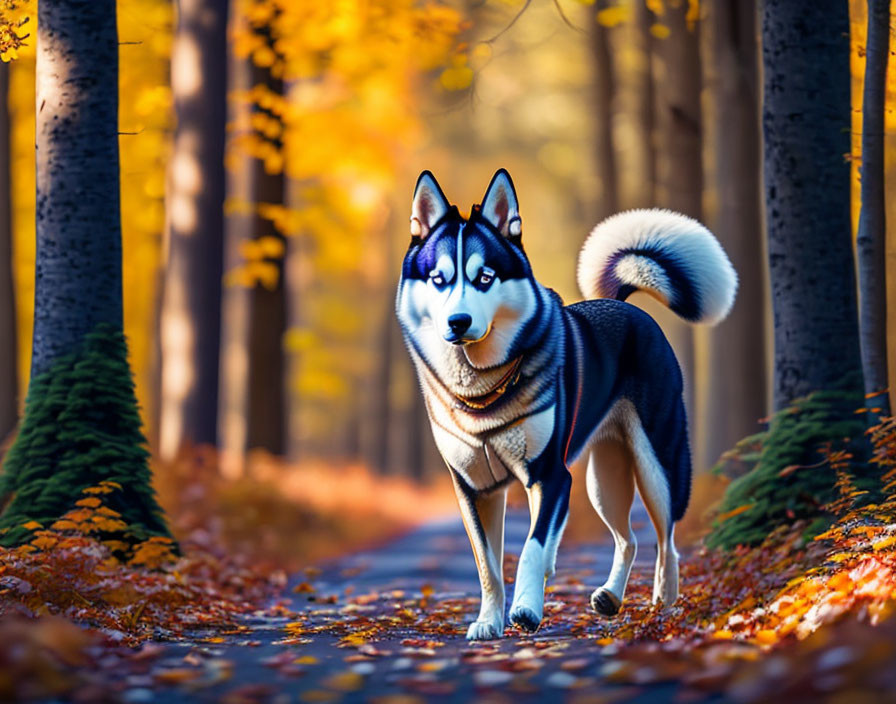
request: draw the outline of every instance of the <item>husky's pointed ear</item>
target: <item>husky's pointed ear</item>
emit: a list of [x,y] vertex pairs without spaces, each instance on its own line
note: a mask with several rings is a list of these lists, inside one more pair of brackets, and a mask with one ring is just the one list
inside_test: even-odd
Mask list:
[[521,223],[517,198],[511,178],[507,171],[500,168],[493,177],[483,198],[481,209],[482,216],[488,221],[502,234],[506,237],[518,240],[521,236]]
[[423,171],[418,179],[415,189],[410,220],[410,231],[412,238],[412,242],[425,239],[429,234],[432,228],[448,211],[450,206],[441,189],[431,172]]

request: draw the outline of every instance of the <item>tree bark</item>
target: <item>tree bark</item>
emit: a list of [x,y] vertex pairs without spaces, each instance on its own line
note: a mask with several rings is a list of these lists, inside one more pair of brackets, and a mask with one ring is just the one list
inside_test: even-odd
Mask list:
[[161,353],[161,408],[159,450],[161,457],[171,459],[185,443],[214,444],[216,440],[220,332],[224,186],[223,162],[226,112],[226,0],[195,0],[178,2],[178,18],[172,57],[172,86],[177,123],[169,177],[167,245],[167,260],[160,321]]
[[734,308],[725,321],[709,333],[709,367],[704,414],[707,459],[711,463],[740,439],[758,431],[758,420],[767,415],[765,353],[764,276],[760,190],[760,160],[757,63],[756,8],[753,0],[716,0],[709,4],[704,26],[708,60],[704,64],[711,114],[709,153],[715,190],[715,211],[708,223],[726,250],[739,277],[738,293]]
[[57,2],[42,2],[39,8],[39,34],[36,77],[37,95],[36,229],[37,233],[34,323],[31,374],[32,379],[51,367],[54,359],[76,347],[86,334],[103,322],[122,328],[121,246],[117,114],[118,51],[114,3],[110,0]]
[[762,11],[764,94],[763,113],[765,196],[775,346],[773,391],[775,409],[785,408],[795,399],[816,390],[835,389],[862,391],[862,378],[857,325],[855,277],[851,243],[849,167],[844,157],[850,150],[850,86],[848,5],[840,2],[793,3],[788,0],[764,0]]
[[12,250],[10,128],[9,112],[7,108],[9,72],[8,64],[0,63],[0,461],[2,461],[5,441],[12,433],[18,420],[17,339],[15,302],[12,270]]
[[861,165],[861,204],[856,245],[856,257],[859,291],[859,316],[861,349],[865,391],[870,424],[880,415],[890,415],[886,334],[886,216],[884,154],[884,126],[887,66],[889,50],[889,0],[868,0],[868,16],[862,108]]

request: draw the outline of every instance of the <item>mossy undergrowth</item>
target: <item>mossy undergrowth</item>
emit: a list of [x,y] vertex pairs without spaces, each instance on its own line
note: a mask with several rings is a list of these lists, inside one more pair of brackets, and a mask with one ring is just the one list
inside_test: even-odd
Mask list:
[[113,482],[121,487],[109,500],[128,527],[128,539],[136,543],[154,535],[168,536],[169,532],[152,487],[145,437],[142,432],[133,381],[127,359],[126,341],[120,329],[110,325],[103,325],[85,336],[81,347],[59,358],[51,369],[32,379],[26,400],[25,414],[17,437],[6,456],[0,481],[0,497],[11,499],[0,517],[0,543],[7,545],[21,544],[31,539],[34,524],[48,526],[65,514],[81,497],[84,490],[103,481]]
[[879,468],[867,462],[868,444],[864,435],[866,418],[855,411],[863,406],[862,398],[854,393],[835,390],[813,392],[772,416],[765,432],[749,438],[742,447],[753,467],[731,482],[719,506],[719,512],[707,542],[710,547],[731,549],[738,545],[759,545],[776,527],[806,520],[809,536],[821,533],[832,523],[833,516],[826,506],[837,498],[837,462],[830,461],[834,452],[848,459],[847,469],[857,488],[868,491],[870,499],[878,488]]

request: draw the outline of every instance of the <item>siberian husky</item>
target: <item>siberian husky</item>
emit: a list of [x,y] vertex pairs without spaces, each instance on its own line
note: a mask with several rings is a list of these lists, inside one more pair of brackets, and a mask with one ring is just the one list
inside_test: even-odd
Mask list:
[[587,494],[613,535],[615,550],[609,577],[590,596],[596,612],[609,617],[620,610],[637,546],[628,517],[637,485],[659,538],[652,600],[670,606],[679,596],[678,558],[672,530],[687,508],[691,481],[691,465],[680,368],[667,340],[650,315],[623,301],[637,289],[653,295],[687,321],[715,323],[727,316],[738,284],[735,271],[715,237],[697,221],[667,210],[631,210],[603,220],[588,237],[579,256],[578,284],[587,301],[565,306],[558,295],[535,280],[522,244],[519,204],[509,175],[503,168],[494,175],[481,202],[466,219],[447,200],[431,172],[421,173],[413,197],[410,246],[405,256],[397,296],[397,315],[422,388],[436,444],[450,470],[481,581],[481,611],[466,633],[468,639],[494,639],[504,635],[505,597],[502,569],[506,487],[515,478],[523,483],[528,496],[532,524],[519,560],[509,621],[527,631],[535,631],[542,620],[545,580],[554,573],[557,550],[566,523],[571,482],[569,463],[587,453]]

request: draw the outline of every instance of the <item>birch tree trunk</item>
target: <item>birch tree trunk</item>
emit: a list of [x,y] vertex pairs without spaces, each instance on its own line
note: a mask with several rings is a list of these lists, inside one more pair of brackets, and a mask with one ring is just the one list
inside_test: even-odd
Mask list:
[[760,152],[757,64],[756,8],[753,0],[715,0],[710,3],[703,25],[707,60],[704,64],[711,118],[707,126],[715,208],[707,223],[723,245],[738,274],[739,284],[735,306],[725,321],[709,332],[708,348],[709,366],[704,414],[707,459],[710,464],[740,439],[759,430],[758,421],[769,413],[766,398],[765,295],[760,190]]
[[217,438],[218,388],[223,237],[224,170],[223,165],[226,114],[226,42],[227,0],[182,0],[177,4],[178,16],[172,55],[172,87],[177,124],[169,173],[167,247],[160,319],[161,373],[159,452],[163,459],[171,459],[185,443],[215,444]]
[[12,273],[12,242],[10,161],[10,123],[7,105],[8,94],[9,64],[0,63],[0,461],[2,461],[5,440],[9,437],[15,427],[18,418],[17,343],[15,301]]
[[836,2],[794,3],[787,0],[764,0],[762,15],[764,86],[763,124],[765,168],[765,199],[768,234],[768,250],[774,323],[774,409],[781,409],[812,391],[834,388],[860,392],[863,384],[858,340],[855,277],[851,243],[849,167],[843,156],[850,152],[849,20],[847,3]]
[[880,415],[890,415],[886,334],[886,215],[884,159],[884,126],[887,64],[889,51],[889,0],[868,0],[868,16],[862,108],[861,165],[861,204],[856,245],[859,294],[859,317],[863,374],[870,424]]

